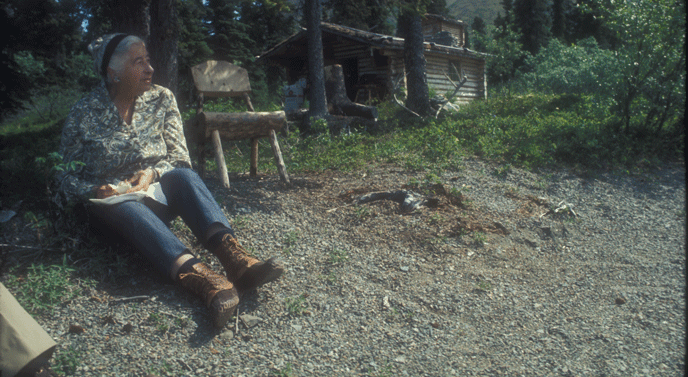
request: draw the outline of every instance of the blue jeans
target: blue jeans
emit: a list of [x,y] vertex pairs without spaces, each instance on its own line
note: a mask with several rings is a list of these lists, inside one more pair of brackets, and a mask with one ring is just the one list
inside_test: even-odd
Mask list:
[[198,239],[207,247],[206,233],[211,225],[219,223],[231,230],[230,224],[205,184],[193,170],[185,168],[177,168],[161,176],[159,181],[168,202],[168,207],[147,198],[142,202],[130,201],[108,206],[93,205],[89,207],[92,230],[101,235],[114,236],[132,245],[149,259],[160,272],[168,276],[174,261],[188,249],[174,234],[169,227],[171,221],[179,215]]

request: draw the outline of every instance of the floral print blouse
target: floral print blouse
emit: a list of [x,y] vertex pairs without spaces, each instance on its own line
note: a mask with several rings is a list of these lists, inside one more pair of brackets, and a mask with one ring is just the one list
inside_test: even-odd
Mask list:
[[95,90],[75,104],[66,120],[62,133],[60,152],[64,163],[80,161],[86,164],[75,171],[59,174],[56,181],[58,194],[68,201],[77,200],[85,200],[93,196],[95,189],[105,184],[116,184],[131,177],[138,171],[149,168],[154,168],[159,177],[177,167],[192,167],[183,131],[183,124],[174,95],[171,91],[163,87],[155,85],[136,99],[131,124],[126,124],[111,99],[103,81],[102,82]]

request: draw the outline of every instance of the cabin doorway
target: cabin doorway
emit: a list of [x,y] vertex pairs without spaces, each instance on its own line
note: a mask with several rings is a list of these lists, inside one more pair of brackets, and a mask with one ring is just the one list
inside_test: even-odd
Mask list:
[[358,58],[348,58],[341,61],[344,77],[347,95],[347,96],[352,102],[356,95],[356,91],[355,87],[358,81]]

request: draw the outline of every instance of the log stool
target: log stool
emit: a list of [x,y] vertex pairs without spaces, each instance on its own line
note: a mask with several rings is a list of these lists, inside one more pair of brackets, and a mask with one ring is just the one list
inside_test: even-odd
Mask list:
[[[247,70],[227,62],[211,60],[191,68],[193,80],[198,96],[197,114],[189,123],[189,134],[191,139],[198,144],[199,174],[202,178],[205,174],[205,145],[208,140],[212,140],[215,157],[220,177],[224,187],[229,188],[228,174],[221,143],[221,138],[228,140],[238,140],[251,139],[250,176],[257,176],[258,144],[258,138],[269,138],[277,167],[282,180],[289,185],[290,182],[276,136],[276,131],[281,130],[286,123],[286,116],[284,111],[265,112],[255,112],[249,97],[251,90]],[[204,97],[243,97],[251,111],[234,113],[204,112],[203,107]]]

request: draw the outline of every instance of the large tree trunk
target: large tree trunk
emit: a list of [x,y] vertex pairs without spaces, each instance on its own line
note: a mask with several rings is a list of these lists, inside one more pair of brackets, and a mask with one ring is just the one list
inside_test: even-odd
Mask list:
[[116,10],[112,15],[113,31],[136,35],[147,41],[150,35],[150,16],[149,9],[151,0],[122,0],[117,3]]
[[309,112],[309,116],[316,119],[325,117],[328,114],[325,88],[324,71],[324,64],[322,38],[320,26],[321,14],[321,5],[320,0],[306,0],[306,6],[305,8],[307,24],[308,58],[309,84],[309,99],[310,105]]
[[422,31],[421,16],[414,14],[408,14],[404,16],[408,22],[404,45],[404,54],[405,66],[407,73],[407,92],[406,107],[416,113],[422,116],[430,115],[431,111],[426,73],[426,60],[424,55],[423,36]]
[[152,64],[155,70],[154,77],[154,83],[167,87],[176,94],[178,75],[178,65],[177,60],[178,50],[177,46],[178,40],[178,18],[174,0],[123,0],[118,2],[116,9],[112,16],[113,20],[113,27],[115,31],[139,36],[146,41],[148,51],[151,56]]
[[154,78],[154,83],[168,88],[177,95],[178,69],[178,44],[179,32],[177,12],[175,5],[176,0],[155,0],[151,2],[150,12],[151,16],[150,33],[148,48],[155,71]]
[[355,116],[373,120],[377,120],[378,114],[376,107],[372,106],[367,106],[352,102],[347,96],[345,85],[343,70],[342,65],[336,65],[328,66],[325,70],[326,87],[328,107],[328,112],[333,115]]

